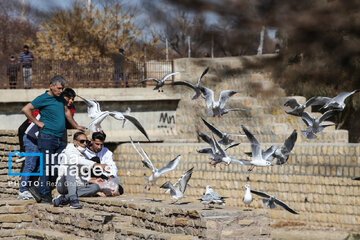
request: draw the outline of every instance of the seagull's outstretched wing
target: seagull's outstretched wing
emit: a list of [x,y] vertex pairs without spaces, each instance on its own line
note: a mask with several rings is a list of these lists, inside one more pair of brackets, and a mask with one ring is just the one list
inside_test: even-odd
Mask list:
[[278,147],[272,146],[271,147],[267,149],[268,150],[262,152],[262,157],[264,160],[268,160],[269,157],[273,155],[277,148]]
[[184,193],[186,189],[188,182],[190,179],[192,175],[193,171],[193,168],[195,167],[193,167],[187,171],[181,178],[179,182],[179,188],[180,192]]
[[132,116],[127,114],[123,114],[126,119],[134,124],[134,125],[148,140],[149,142],[150,140],[149,138],[148,135],[143,127],[137,119],[138,118],[136,118]]
[[218,152],[219,152],[221,156],[226,156],[226,153],[225,152],[221,147],[215,138],[213,134],[212,135],[212,139],[215,147],[217,151]]
[[196,88],[192,83],[185,81],[177,81],[171,84],[174,85],[181,85],[189,87],[193,89],[194,91]]
[[205,142],[209,144],[211,144],[211,140],[212,141],[211,137],[210,137],[206,134],[203,133],[199,131],[197,132],[199,137]]
[[82,97],[78,95],[77,96],[79,97],[86,103],[88,107],[87,109],[88,115],[91,119],[95,119],[101,111],[99,103],[95,100],[92,101]]
[[253,190],[249,190],[252,192],[250,193],[253,193],[264,198],[270,198],[270,195],[267,194],[263,192]]
[[275,198],[275,200],[274,200],[277,205],[278,203],[278,205],[291,213],[296,214],[300,214],[291,208],[286,204],[280,200]]
[[300,106],[296,99],[290,99],[284,103],[284,106],[287,106],[293,109]]
[[105,112],[103,112],[94,119],[89,125],[89,127],[88,127],[91,132],[98,132],[102,130],[101,125],[102,121],[109,115],[109,112],[107,111]]
[[145,167],[146,167],[152,170],[153,171],[157,170],[156,169],[153,164],[151,160],[149,158],[148,154],[144,151],[139,142],[138,143],[140,150],[141,148],[142,153],[140,153],[133,142],[131,137],[130,136],[130,140],[133,147],[141,157],[143,159],[141,160]]
[[261,158],[262,156],[261,146],[257,139],[253,136],[253,134],[249,131],[248,130],[245,126],[241,125],[243,130],[245,133],[247,137],[251,144],[252,156],[252,158]]
[[354,94],[355,93],[360,91],[360,89],[356,89],[358,90],[355,90],[351,92],[343,92],[339,93],[336,97],[333,98],[333,100],[340,103],[340,102],[344,102],[346,98]]
[[204,123],[212,132],[213,133],[220,138],[223,138],[224,136],[224,134],[214,126],[212,125],[202,118],[201,118]]
[[302,119],[306,125],[308,127],[313,125],[313,118],[305,111],[304,111],[301,116]]
[[200,76],[197,82],[197,86],[200,86],[200,82],[203,76],[208,72],[209,68],[210,67],[207,67]]
[[161,184],[160,188],[170,189],[170,195],[172,196],[176,196],[176,192],[172,183],[168,181],[166,182],[162,185]]
[[321,105],[327,104],[326,103],[330,100],[332,99],[325,97],[313,97],[309,99],[305,104],[305,106],[306,108],[310,106]]
[[234,144],[233,144],[225,148],[224,151],[227,151],[229,149],[237,146],[241,144],[240,143],[236,143]]
[[333,116],[334,114],[339,112],[339,110],[337,109],[333,109],[335,110],[330,110],[325,112],[320,118],[319,121],[320,123]]
[[297,139],[297,132],[295,129],[290,136],[286,139],[282,147],[281,146],[281,150],[282,154],[289,154],[293,148]]
[[165,82],[169,77],[179,73],[181,72],[173,72],[168,74],[165,75],[165,77],[164,75],[160,81],[163,82]]
[[175,159],[171,160],[167,165],[163,167],[158,171],[160,175],[161,175],[167,172],[175,169],[175,168],[178,164],[180,160],[181,156],[182,155],[178,155]]
[[219,101],[220,108],[224,108],[229,98],[235,94],[239,92],[232,90],[223,90],[225,91],[221,91]]
[[213,104],[214,100],[214,94],[213,90],[210,89],[205,87],[200,87],[200,89],[205,98],[205,101],[208,108],[211,108]]

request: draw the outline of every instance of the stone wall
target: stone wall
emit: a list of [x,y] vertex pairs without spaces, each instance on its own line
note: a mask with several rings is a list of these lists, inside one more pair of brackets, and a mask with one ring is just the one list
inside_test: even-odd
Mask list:
[[[194,172],[190,181],[191,186],[187,190],[187,200],[195,202],[205,190],[206,185],[211,185],[215,191],[229,198],[226,205],[241,207],[245,207],[241,200],[244,194],[244,187],[248,182],[254,190],[263,191],[276,196],[301,214],[295,215],[287,212],[280,208],[269,210],[272,227],[297,226],[306,229],[329,228],[359,231],[360,215],[360,182],[352,180],[351,177],[360,176],[359,159],[360,148],[359,144],[297,144],[286,165],[269,167],[269,168],[256,167],[252,172],[248,172],[248,167],[234,163],[229,166],[225,166],[213,168],[208,163],[208,156],[196,153],[196,149],[207,146],[203,144],[196,143],[188,144],[171,144],[160,143],[156,144],[142,144],[144,149],[157,167],[163,166],[178,154],[182,154],[180,162],[176,169],[165,177],[157,181],[159,185],[168,180],[173,182],[188,169],[194,166]],[[124,182],[125,192],[132,195],[160,199],[169,199],[159,188],[155,187],[148,191],[143,189],[144,175],[148,176],[152,173],[142,166],[141,159],[130,144],[123,144],[117,148],[118,158],[118,167]],[[242,152],[250,151],[250,145],[246,143],[227,151],[230,156],[237,158],[246,158]],[[255,199],[250,208],[264,208],[261,198],[254,196]],[[270,144],[264,144],[264,148],[270,146]]]
[[211,211],[202,209],[202,205],[191,203],[180,205],[172,205],[168,202],[156,202],[140,198],[122,196],[115,198],[82,198],[81,202],[85,205],[83,209],[56,208],[48,204],[37,204],[30,200],[28,201],[0,200],[0,237],[15,239],[154,239],[184,240],[199,239],[270,239],[270,232],[269,217],[266,211],[262,210],[245,211],[238,208],[224,207]]
[[[168,180],[174,181],[188,169],[194,166],[194,173],[190,181],[190,185],[187,189],[185,201],[198,202],[198,198],[203,194],[206,185],[211,185],[217,192],[226,197],[228,206],[243,207],[242,199],[244,192],[243,186],[248,183],[255,189],[273,194],[299,212],[299,215],[293,215],[281,209],[266,210],[270,213],[272,227],[299,227],[307,229],[341,229],[359,231],[360,215],[360,182],[352,180],[351,177],[360,176],[359,160],[360,148],[359,144],[297,144],[291,156],[287,165],[265,168],[257,167],[251,172],[247,172],[247,167],[235,164],[215,168],[208,166],[208,156],[196,153],[196,149],[207,145],[196,143],[155,143],[142,145],[156,166],[160,167],[179,154],[181,154],[181,161],[175,171],[158,180],[159,185]],[[149,176],[150,171],[143,167],[139,157],[130,144],[121,144],[115,151],[114,157],[116,161],[124,188],[127,195],[160,200],[167,200],[171,198],[156,186],[148,191],[143,188],[144,176]],[[0,131],[0,151],[1,155],[0,168],[0,198],[8,198],[13,199],[17,198],[19,176],[8,176],[8,152],[18,150],[17,137],[14,131]],[[242,152],[250,150],[250,145],[246,143],[228,151],[230,156],[243,157]],[[254,196],[255,199],[250,208],[260,209],[264,208],[260,198]],[[12,171],[19,172],[22,164],[14,163]],[[270,145],[265,143],[264,148]]]

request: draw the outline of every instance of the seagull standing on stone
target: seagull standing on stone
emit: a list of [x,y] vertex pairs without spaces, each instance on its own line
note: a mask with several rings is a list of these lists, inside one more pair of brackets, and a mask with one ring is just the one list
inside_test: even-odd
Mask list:
[[184,174],[183,175],[178,183],[174,188],[174,185],[170,182],[168,181],[163,184],[160,188],[170,189],[170,193],[171,197],[176,201],[171,204],[177,203],[176,202],[184,197],[184,193],[186,189],[188,182],[192,176],[193,170],[194,167],[193,167],[190,169]]
[[200,91],[201,85],[200,87],[200,82],[203,76],[208,72],[209,68],[208,66],[203,72],[198,79],[197,83],[195,85],[187,81],[177,81],[172,84],[175,85],[183,85],[192,88],[195,92],[195,93],[192,98],[192,100],[198,99],[201,94],[201,89]]
[[199,199],[197,199],[201,201],[200,202],[209,208],[210,208],[210,204],[226,205],[225,204],[225,198],[221,196],[221,195],[216,192],[214,192],[213,188],[209,185],[207,186],[206,187],[206,191],[204,195]]
[[267,160],[269,156],[271,156],[275,151],[275,147],[270,148],[270,150],[265,152],[267,154],[263,154],[260,143],[258,141],[253,135],[245,126],[241,125],[243,130],[251,144],[251,161],[245,160],[236,160],[239,162],[244,165],[251,165],[251,166],[248,170],[248,171],[252,171],[255,166],[264,166],[262,167],[272,166],[271,162]]
[[92,101],[84,98],[78,95],[87,105],[88,107],[87,111],[89,117],[94,120],[90,123],[89,128],[91,132],[97,132],[102,131],[101,124],[104,119],[108,116],[111,116],[117,120],[123,120],[123,127],[124,125],[126,120],[130,121],[146,138],[150,141],[150,140],[145,130],[138,120],[138,119],[130,115],[130,108],[128,108],[126,112],[123,113],[115,111],[101,111],[100,106],[100,105],[96,100]]
[[168,164],[160,169],[158,169],[154,166],[147,153],[144,151],[139,142],[138,143],[139,149],[140,147],[141,152],[137,149],[131,138],[130,139],[131,143],[134,148],[141,157],[142,158],[141,160],[145,167],[150,168],[148,169],[152,170],[152,175],[148,178],[145,177],[146,182],[144,188],[150,190],[151,186],[156,185],[156,181],[160,178],[160,176],[167,172],[175,169],[178,164],[180,160],[181,155],[178,155],[175,159],[171,160]]
[[327,108],[332,107],[336,109],[338,109],[342,111],[345,107],[346,106],[345,101],[345,99],[354,94],[360,91],[360,89],[358,89],[351,92],[342,92],[333,98],[323,97],[318,97],[318,99],[322,99],[321,100],[326,102],[322,108],[326,109]]
[[205,87],[201,87],[200,89],[202,94],[204,95],[206,104],[209,109],[208,115],[215,117],[216,116],[220,117],[230,111],[236,111],[243,110],[245,109],[238,108],[226,109],[225,106],[230,97],[239,92],[232,90],[224,90],[220,92],[219,100],[217,101],[214,100],[214,94],[213,90],[210,89]]
[[253,200],[252,195],[250,189],[251,191],[251,188],[249,184],[246,184],[245,187],[246,188],[245,193],[243,199],[244,204],[248,206],[249,205],[250,205]]
[[251,190],[250,190],[251,192],[261,197],[266,198],[262,200],[265,206],[269,208],[276,208],[276,207],[275,203],[284,209],[290,212],[291,213],[295,214],[299,214],[299,213],[292,209],[287,205],[283,202],[275,197],[276,196],[271,196],[265,193],[259,191]]
[[299,104],[296,99],[293,98],[288,100],[289,101],[285,102],[284,106],[287,106],[293,109],[294,110],[287,110],[286,113],[292,115],[297,116],[301,116],[305,109],[310,106],[317,105],[322,105],[326,103],[326,100],[321,98],[322,97],[313,97],[309,99],[303,104]]
[[230,139],[230,136],[246,136],[243,134],[232,134],[224,133],[219,130],[214,126],[212,125],[202,118],[201,118],[204,123],[211,131],[213,133],[220,138],[220,139],[219,143],[223,145],[229,145],[235,140]]
[[165,84],[165,82],[169,77],[179,73],[181,72],[174,72],[172,73],[167,74],[160,79],[161,80],[154,78],[148,78],[144,80],[142,80],[136,83],[135,85],[137,85],[141,83],[143,83],[147,81],[151,80],[157,83],[156,84],[156,85],[154,89],[152,90],[158,90],[158,92],[162,91],[162,92],[164,91],[159,89],[162,88]]
[[316,134],[320,132],[326,127],[334,125],[334,123],[328,124],[324,124],[320,125],[322,122],[331,117],[336,113],[340,111],[341,110],[335,109],[334,110],[330,110],[326,112],[319,118],[315,117],[316,118],[312,118],[305,110],[302,114],[302,119],[306,125],[308,129],[301,131],[304,136],[309,139],[313,139],[317,137]]

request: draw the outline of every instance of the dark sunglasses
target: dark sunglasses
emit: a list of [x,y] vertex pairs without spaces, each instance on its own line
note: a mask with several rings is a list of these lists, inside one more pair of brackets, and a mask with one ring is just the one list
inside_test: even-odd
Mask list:
[[78,142],[80,142],[82,144],[87,142],[87,140],[78,140]]

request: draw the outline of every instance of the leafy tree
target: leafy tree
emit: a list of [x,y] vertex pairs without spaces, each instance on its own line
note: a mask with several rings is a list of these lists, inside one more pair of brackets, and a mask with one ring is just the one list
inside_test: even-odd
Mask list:
[[37,55],[47,59],[72,60],[83,62],[87,62],[93,59],[106,58],[117,52],[120,47],[126,49],[131,49],[132,45],[136,42],[136,38],[139,34],[139,30],[132,22],[134,15],[123,13],[121,5],[117,3],[113,5],[106,5],[101,9],[92,7],[88,8],[84,7],[79,3],[75,2],[72,9],[64,10],[57,12],[49,21],[43,22],[40,26],[40,30],[37,34],[38,45],[34,51]]

